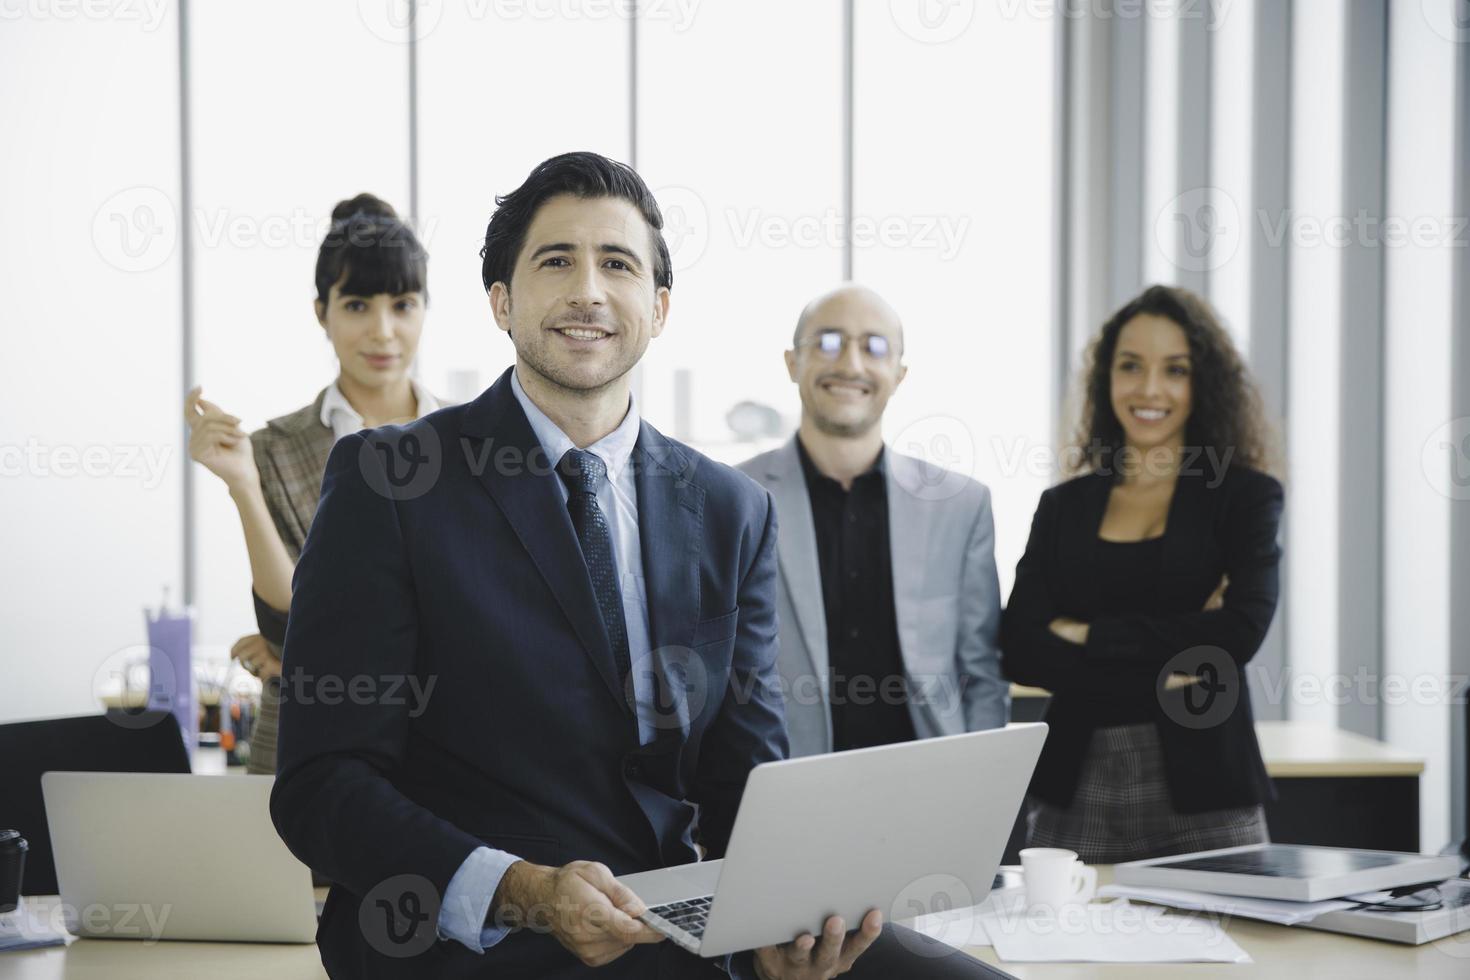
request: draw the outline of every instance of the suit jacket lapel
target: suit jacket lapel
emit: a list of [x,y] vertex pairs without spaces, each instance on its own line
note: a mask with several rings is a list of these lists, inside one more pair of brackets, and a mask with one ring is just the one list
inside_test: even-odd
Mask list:
[[828,691],[829,665],[826,622],[815,531],[810,499],[794,438],[777,451],[767,475],[780,526],[777,542],[778,560],[783,586],[787,590],[791,608],[822,691]]
[[927,505],[920,491],[924,484],[919,462],[885,449],[885,479],[888,505],[891,576],[901,655],[906,666],[912,669],[911,654],[917,651],[920,609],[918,603],[924,585],[921,570],[925,568],[933,507]]
[[558,478],[511,390],[509,368],[494,385],[468,406],[461,426],[465,453],[483,486],[501,509],[538,571],[543,576],[616,702],[626,710],[626,703],[586,565],[567,509],[554,482]]
[[1059,520],[1061,533],[1075,540],[1084,563],[1074,574],[1083,600],[1076,611],[1090,614],[1101,607],[1100,578],[1097,571],[1101,559],[1099,531],[1113,484],[1112,477],[1094,473],[1087,477],[1081,493],[1081,506],[1077,507],[1070,518]]
[[[638,500],[639,527],[650,633],[650,666],[657,680],[659,717],[664,718],[671,709],[682,731],[688,732],[691,722],[688,700],[689,683],[699,683],[703,678],[689,675],[694,631],[703,611],[700,607],[700,574],[704,491],[687,480],[693,460],[644,421],[634,452],[635,478]],[[708,611],[715,616],[726,611],[722,609]]]
[[1183,572],[1189,565],[1192,554],[1202,543],[1193,537],[1195,529],[1206,525],[1205,518],[1201,515],[1205,502],[1204,496],[1205,479],[1182,471],[1177,479],[1174,492],[1170,501],[1162,546],[1161,567],[1165,573]]

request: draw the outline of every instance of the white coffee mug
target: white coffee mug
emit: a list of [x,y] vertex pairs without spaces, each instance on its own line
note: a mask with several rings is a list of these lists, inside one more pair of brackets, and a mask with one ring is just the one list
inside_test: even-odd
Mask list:
[[1045,907],[1056,909],[1069,904],[1086,904],[1095,894],[1097,882],[1097,870],[1083,864],[1075,852],[1067,849],[1037,847],[1020,850],[1027,907]]

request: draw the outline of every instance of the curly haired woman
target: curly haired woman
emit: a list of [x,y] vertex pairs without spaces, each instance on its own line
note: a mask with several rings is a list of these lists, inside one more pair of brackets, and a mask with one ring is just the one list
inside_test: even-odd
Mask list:
[[1003,669],[1010,680],[1051,690],[1048,737],[1030,788],[1027,843],[1075,850],[1084,861],[1106,863],[1267,841],[1263,804],[1274,796],[1257,744],[1243,669],[1264,640],[1278,601],[1282,485],[1267,473],[1268,435],[1256,390],[1229,336],[1203,298],[1182,289],[1155,285],[1124,306],[1104,325],[1091,348],[1073,478],[1042,494],[1002,626]]

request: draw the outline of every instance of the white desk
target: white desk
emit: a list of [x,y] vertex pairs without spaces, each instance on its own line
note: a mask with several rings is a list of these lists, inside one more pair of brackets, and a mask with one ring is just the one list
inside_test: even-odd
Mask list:
[[[965,951],[1024,980],[1135,980],[1140,977],[1174,980],[1178,978],[1281,978],[1285,980],[1398,980],[1463,980],[1470,975],[1470,932],[1419,948],[1238,919],[1223,923],[1226,931],[1254,959],[1254,964],[1006,964],[987,947],[971,947]],[[325,977],[315,945],[300,946],[163,942],[148,946],[136,941],[79,940],[67,948],[0,954],[0,976],[7,980],[285,980],[318,980]],[[1098,875],[1103,884],[1111,880],[1111,867],[1101,866]]]
[[1255,727],[1262,755],[1272,778],[1403,777],[1418,777],[1424,770],[1424,759],[1391,747],[1382,742],[1324,724],[1283,721],[1258,721]]
[[16,953],[0,953],[0,976],[8,980],[205,980],[321,980],[326,977],[315,945],[293,946],[284,945],[162,942],[149,946],[134,941],[82,939],[67,947]]

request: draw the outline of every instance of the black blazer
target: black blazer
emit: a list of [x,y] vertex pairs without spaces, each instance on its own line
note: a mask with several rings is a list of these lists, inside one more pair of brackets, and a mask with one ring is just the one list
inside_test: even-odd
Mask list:
[[[480,956],[451,940],[401,960],[366,931],[379,914],[373,889],[408,875],[440,897],[465,858],[483,843],[548,866],[593,859],[622,874],[697,860],[694,839],[722,857],[748,773],[758,763],[785,757],[787,745],[777,673],[775,513],[768,493],[747,477],[661,435],[644,422],[633,454],[652,649],[650,666],[671,702],[660,703],[660,736],[641,747],[558,480],[510,388],[508,372],[474,402],[340,439],[331,452],[315,517],[298,564],[286,637],[278,773],[270,805],[276,828],[295,855],[333,881],[316,940],[332,977],[591,976],[552,936],[516,931]],[[669,943],[637,947],[595,975],[610,978],[656,976],[660,959],[687,955]]]
[[[1281,484],[1264,473],[1234,465],[1221,477],[1211,472],[1180,476],[1169,509],[1162,551],[1162,568],[1156,606],[1145,615],[1115,615],[1102,605],[1097,568],[1098,534],[1113,481],[1110,476],[1085,475],[1046,490],[1041,497],[1002,623],[1002,669],[1010,680],[1047,689],[1054,694],[1045,717],[1051,728],[1031,784],[1032,795],[1063,808],[1070,803],[1094,725],[1090,706],[1103,698],[1145,698],[1158,726],[1173,806],[1180,812],[1198,812],[1261,803],[1275,797],[1257,745],[1244,667],[1262,643],[1278,602],[1280,549],[1276,540],[1284,498]],[[1202,691],[1165,690],[1162,675],[1171,660],[1180,654],[1191,672],[1201,658],[1211,662],[1219,702],[1208,702]],[[1090,623],[1088,642],[1084,647],[1059,638],[1047,626],[1060,615]],[[1224,573],[1230,577],[1223,610],[1201,610]]]

